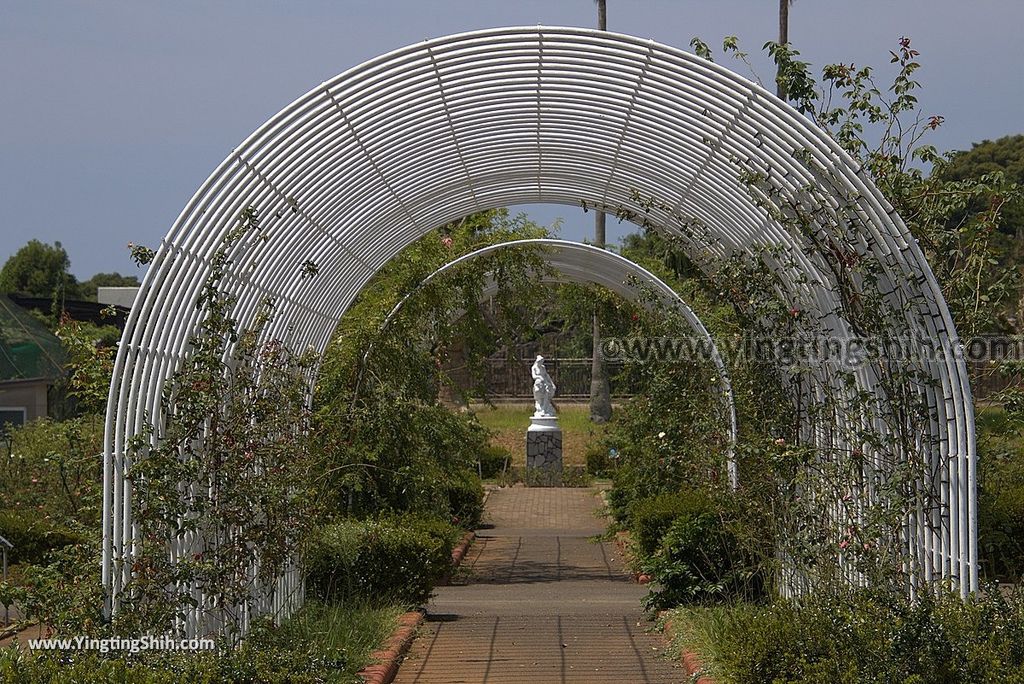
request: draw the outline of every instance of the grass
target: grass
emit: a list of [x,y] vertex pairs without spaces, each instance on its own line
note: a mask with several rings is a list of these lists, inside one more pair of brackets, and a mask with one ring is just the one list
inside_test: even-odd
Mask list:
[[[474,404],[471,408],[481,424],[493,432],[492,444],[505,448],[512,454],[512,466],[525,467],[525,436],[534,408],[532,403],[516,404],[497,404],[493,406]],[[564,403],[555,405],[563,435],[563,464],[568,465],[585,465],[587,446],[603,437],[605,427],[591,422],[589,416],[589,405],[584,403]]]
[[372,607],[354,602],[343,605],[309,602],[294,616],[276,628],[263,619],[255,624],[240,648],[201,652],[145,650],[133,655],[121,650],[104,655],[96,651],[80,651],[61,653],[12,648],[0,648],[0,681],[26,684],[43,681],[59,684],[104,684],[111,681],[139,684],[171,684],[175,682],[266,682],[270,684],[356,684],[363,681],[357,672],[370,663],[371,654],[393,633],[404,607]]
[[343,655],[345,673],[353,675],[370,663],[370,656],[393,632],[404,609],[399,606],[373,607],[357,602],[348,602],[344,604],[325,604],[311,601],[306,603],[303,607],[284,627],[284,631],[292,642],[311,646],[311,650],[330,658]]
[[979,443],[997,448],[1020,453],[1024,452],[1024,438],[1016,433],[1016,429],[1006,411],[1000,406],[978,406],[976,410],[976,423]]
[[702,666],[702,675],[707,676],[717,681],[730,681],[721,665],[728,658],[721,650],[725,635],[729,633],[732,623],[738,619],[749,618],[754,608],[746,604],[738,604],[733,606],[685,606],[668,611],[661,619],[660,624],[671,621],[673,629],[671,641],[667,653],[675,662],[681,659],[684,649],[697,654]]

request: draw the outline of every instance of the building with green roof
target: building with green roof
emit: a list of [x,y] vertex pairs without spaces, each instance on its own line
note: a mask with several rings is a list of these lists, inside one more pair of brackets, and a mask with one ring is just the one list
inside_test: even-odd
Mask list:
[[0,431],[3,424],[19,425],[31,420],[49,415],[51,390],[63,376],[67,356],[58,338],[39,320],[16,304],[7,295],[0,295]]

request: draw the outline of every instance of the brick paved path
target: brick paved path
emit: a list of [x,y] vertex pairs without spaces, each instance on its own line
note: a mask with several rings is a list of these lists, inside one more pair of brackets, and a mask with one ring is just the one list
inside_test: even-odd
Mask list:
[[640,600],[647,591],[628,580],[614,544],[593,542],[588,538],[604,531],[604,521],[596,516],[599,500],[593,489],[512,488],[493,491],[488,500],[485,520],[494,527],[481,530],[452,586],[439,588],[428,608],[427,622],[395,680],[397,684],[567,683],[602,684],[678,683],[684,680],[683,669],[659,656],[663,643],[658,635],[646,633],[651,624],[641,619]]

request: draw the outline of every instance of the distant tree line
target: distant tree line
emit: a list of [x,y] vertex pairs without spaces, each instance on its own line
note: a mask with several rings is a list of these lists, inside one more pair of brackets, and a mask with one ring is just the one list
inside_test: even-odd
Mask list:
[[70,271],[70,259],[60,242],[49,244],[33,239],[11,256],[0,270],[0,294],[12,294],[50,299],[56,302],[72,300],[97,301],[98,287],[129,287],[140,285],[137,276],[124,276],[116,272],[96,274],[81,283]]

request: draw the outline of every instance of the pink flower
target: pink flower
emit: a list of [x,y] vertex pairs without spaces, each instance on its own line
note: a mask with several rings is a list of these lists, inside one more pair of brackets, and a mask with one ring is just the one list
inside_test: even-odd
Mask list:
[[845,550],[849,545],[849,541],[845,539],[838,544],[840,548]]
[[786,442],[785,439],[780,437],[773,441],[776,446],[785,446]]
[[453,239],[449,236],[445,236],[442,240],[442,244],[447,248],[451,248],[453,244]]

